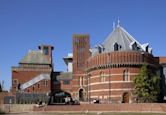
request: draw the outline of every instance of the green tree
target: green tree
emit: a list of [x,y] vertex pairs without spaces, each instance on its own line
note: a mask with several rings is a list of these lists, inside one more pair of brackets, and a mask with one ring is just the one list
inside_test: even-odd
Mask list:
[[139,75],[136,76],[134,80],[135,89],[134,92],[137,98],[137,102],[144,103],[151,102],[155,102],[159,99],[158,98],[160,91],[160,77],[153,71],[147,68],[147,65],[143,65],[141,68]]

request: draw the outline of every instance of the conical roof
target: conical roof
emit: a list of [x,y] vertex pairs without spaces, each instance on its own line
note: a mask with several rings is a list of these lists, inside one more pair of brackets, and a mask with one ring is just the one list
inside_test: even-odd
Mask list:
[[144,44],[141,44],[133,37],[122,27],[118,24],[114,29],[108,36],[103,43],[103,44],[96,45],[95,48],[90,49],[90,50],[92,54],[92,56],[98,54],[106,52],[123,51],[142,51],[150,53],[152,53],[152,48],[149,48],[149,44],[148,43]]
[[117,26],[113,31],[106,39],[103,44],[105,50],[103,51],[108,52],[113,52],[114,50],[114,46],[116,42],[119,46],[119,50],[122,51],[127,51],[132,50],[131,45],[132,47],[132,44],[136,43],[139,50],[143,50],[140,43],[129,34],[125,29],[120,26]]

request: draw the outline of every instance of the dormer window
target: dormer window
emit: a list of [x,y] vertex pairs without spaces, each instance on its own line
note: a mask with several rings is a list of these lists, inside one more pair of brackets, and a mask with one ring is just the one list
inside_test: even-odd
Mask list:
[[149,48],[147,45],[145,49],[146,51],[147,53]]
[[43,50],[45,55],[48,55],[49,54],[49,50],[48,47],[44,47],[44,49]]
[[99,53],[102,53],[102,49],[103,48],[99,47],[98,48]]
[[114,51],[118,51],[119,50],[118,45],[116,42],[114,45]]
[[135,41],[134,44],[132,46],[132,50],[137,51],[138,50],[137,43]]

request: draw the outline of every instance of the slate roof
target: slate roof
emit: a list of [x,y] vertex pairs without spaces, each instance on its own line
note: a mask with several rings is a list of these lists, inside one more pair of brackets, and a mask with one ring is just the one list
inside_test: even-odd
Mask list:
[[[100,53],[109,52],[113,52],[115,51],[114,46],[116,42],[118,45],[119,50],[117,51],[131,51],[133,50],[132,47],[133,44],[136,44],[137,48],[137,51],[145,51],[151,53],[152,52],[152,48],[149,48],[149,44],[148,43],[141,45],[143,44],[141,44],[133,37],[122,27],[119,25],[114,28],[114,29],[108,36],[103,43],[95,46],[95,48],[89,50],[92,52],[92,56]],[[149,50],[147,51],[146,51],[146,47]]]
[[42,51],[41,50],[39,51],[29,51],[23,58],[20,62],[22,64],[51,64],[51,60],[47,60],[49,59],[44,55]]
[[129,34],[125,29],[120,26],[117,26],[113,31],[106,39],[103,44],[104,48],[105,48],[105,52],[110,52],[114,51],[114,44],[117,43],[120,45],[121,45],[121,49],[119,50],[123,51],[126,51],[131,50],[131,47],[130,47],[132,43],[136,42],[139,48],[143,50],[140,43]]

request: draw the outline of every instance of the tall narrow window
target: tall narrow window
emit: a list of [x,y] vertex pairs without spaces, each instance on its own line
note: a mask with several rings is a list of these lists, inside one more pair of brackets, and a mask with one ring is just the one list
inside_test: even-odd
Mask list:
[[118,51],[119,49],[118,48],[118,44],[116,42],[114,45],[114,51]]
[[100,75],[100,80],[101,82],[105,82],[105,77],[103,72],[101,72]]
[[148,52],[149,47],[147,45],[146,48],[146,52]]
[[40,88],[40,84],[36,85],[39,87],[37,88]]
[[35,86],[32,87],[33,93],[35,89]]
[[48,47],[44,47],[44,51],[43,49],[45,55],[48,55],[49,54],[49,50]]
[[137,43],[135,41],[134,44],[132,46],[132,50],[137,51],[138,50]]
[[48,81],[46,79],[46,83],[45,86],[48,86]]
[[125,69],[123,72],[123,81],[128,81],[129,79],[128,73],[128,69]]
[[80,86],[82,86],[82,77],[79,77]]
[[44,82],[44,86],[48,86],[48,80],[44,80],[43,84]]

